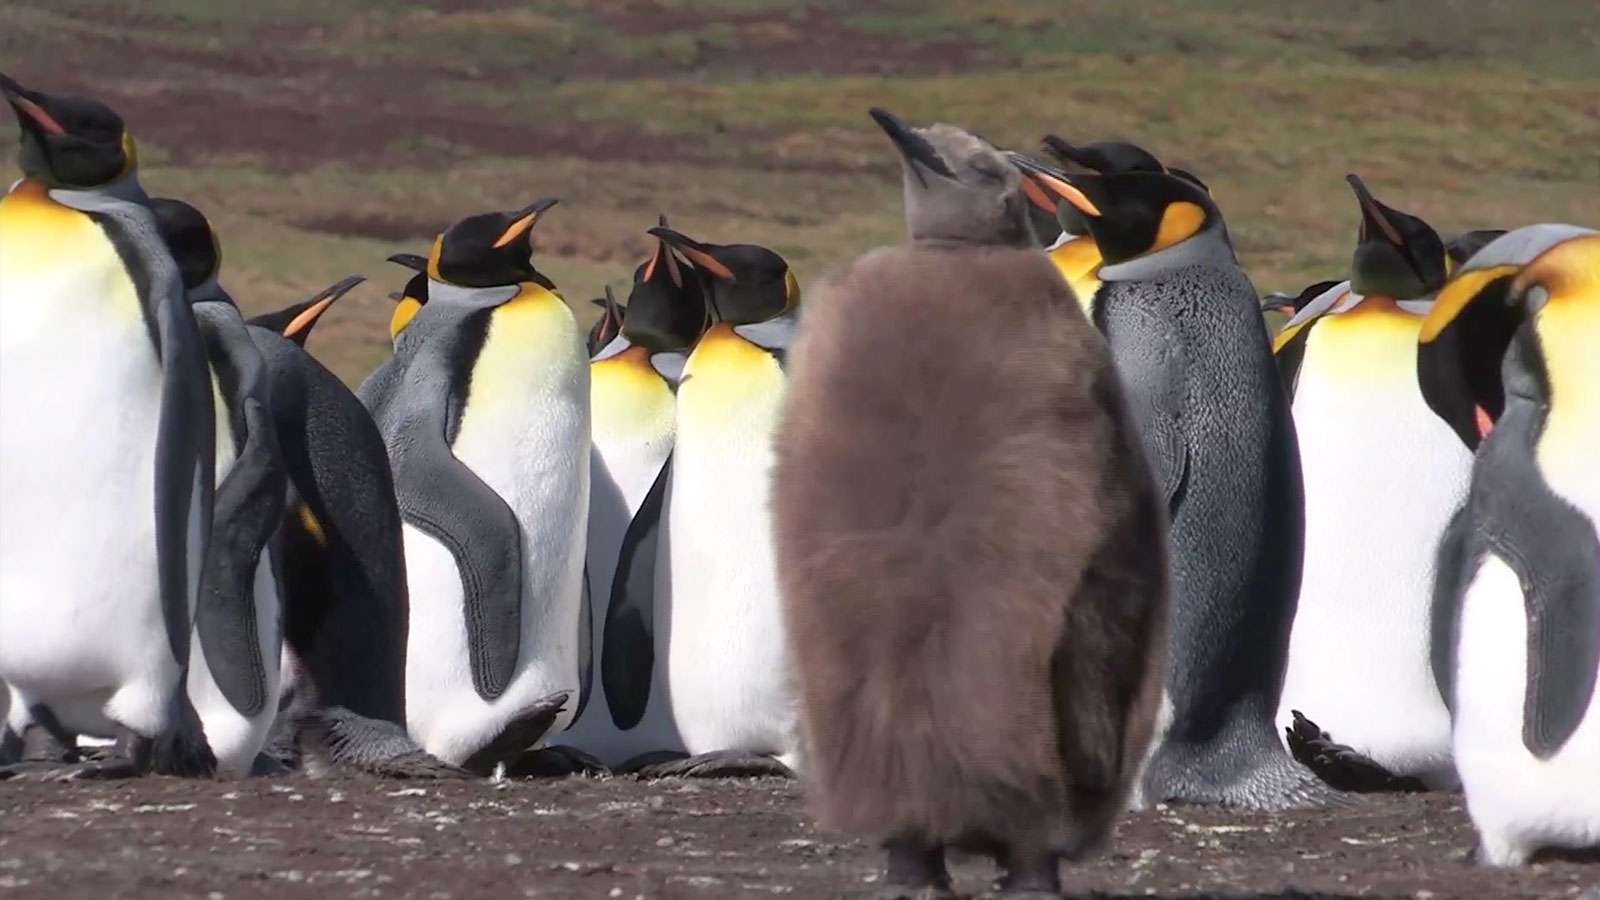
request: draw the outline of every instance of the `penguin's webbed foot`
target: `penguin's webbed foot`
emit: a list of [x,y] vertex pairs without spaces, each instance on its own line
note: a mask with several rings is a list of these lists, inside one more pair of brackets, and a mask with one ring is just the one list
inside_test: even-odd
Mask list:
[[463,768],[482,777],[489,777],[500,763],[510,763],[534,747],[549,731],[571,696],[571,691],[561,691],[538,701],[507,724],[500,734],[461,763]]
[[301,713],[293,728],[292,755],[312,777],[323,777],[334,772],[347,771],[382,778],[408,779],[463,779],[475,777],[473,772],[447,763],[422,749],[400,725],[390,721],[362,716],[342,707],[326,707]]
[[507,763],[505,773],[507,777],[526,778],[557,778],[573,776],[595,776],[611,774],[611,769],[590,754],[577,748],[563,745],[555,745],[525,752]]
[[1384,792],[1419,792],[1427,790],[1419,779],[1396,775],[1370,757],[1347,745],[1337,743],[1328,734],[1297,710],[1292,710],[1293,722],[1285,731],[1286,743],[1294,759],[1336,790],[1359,793]]
[[1267,811],[1352,806],[1351,797],[1333,789],[1307,768],[1290,757],[1275,741],[1255,751],[1252,759],[1217,758],[1216,751],[1195,754],[1195,748],[1161,749],[1153,758],[1144,775],[1143,792],[1148,801]]
[[794,778],[794,773],[790,768],[772,756],[745,751],[716,751],[644,766],[633,770],[640,778],[653,779],[673,777],[696,778],[750,778],[771,777]]
[[141,777],[152,772],[148,754],[141,758],[121,752],[121,748],[96,748],[95,758],[78,758],[72,762],[56,760],[27,760],[0,768],[0,781],[9,780],[42,783],[101,780],[117,780]]

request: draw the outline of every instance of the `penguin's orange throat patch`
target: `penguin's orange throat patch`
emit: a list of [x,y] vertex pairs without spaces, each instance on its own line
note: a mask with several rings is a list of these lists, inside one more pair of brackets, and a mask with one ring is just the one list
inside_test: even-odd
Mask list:
[[1475,414],[1477,427],[1479,432],[1480,440],[1487,438],[1495,424],[1494,420],[1482,406],[1475,406]]

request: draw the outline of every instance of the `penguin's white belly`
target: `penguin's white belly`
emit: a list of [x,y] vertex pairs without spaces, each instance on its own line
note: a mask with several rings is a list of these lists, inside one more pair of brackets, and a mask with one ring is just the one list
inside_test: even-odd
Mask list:
[[667,574],[672,598],[667,629],[668,689],[674,720],[691,755],[730,749],[784,756],[794,753],[796,703],[788,665],[771,538],[769,480],[773,460],[771,438],[782,396],[776,391],[714,416],[700,415],[691,398],[686,416],[684,394],[711,386],[686,383],[680,392],[680,411],[668,516]]
[[[597,408],[591,465],[590,513],[587,528],[587,558],[591,595],[591,623],[592,672],[591,695],[582,717],[563,734],[560,742],[588,752],[610,767],[647,751],[681,749],[661,689],[652,689],[641,723],[625,732],[615,728],[605,696],[599,669],[604,646],[604,622],[625,533],[672,449],[672,405],[667,403],[664,420],[653,428],[635,428],[602,433]],[[656,622],[666,615],[664,596],[656,595]],[[656,674],[664,671],[664,655],[658,651],[655,662]],[[652,686],[661,679],[653,675]]]
[[1306,519],[1302,584],[1277,718],[1281,729],[1292,721],[1291,710],[1299,710],[1341,743],[1348,744],[1398,774],[1418,776],[1439,787],[1452,786],[1449,716],[1430,667],[1429,628],[1435,550],[1445,527],[1464,499],[1473,458],[1452,431],[1427,408],[1416,386],[1380,380],[1357,382],[1312,368],[1302,372],[1293,408],[1304,474]]
[[1460,614],[1455,670],[1454,753],[1470,815],[1479,832],[1486,861],[1498,865],[1518,865],[1537,848],[1600,846],[1600,689],[1592,697],[1584,719],[1565,745],[1547,761],[1534,758],[1522,741],[1527,664],[1527,622],[1523,591],[1515,572],[1498,557],[1488,555],[1465,593]]
[[80,263],[45,266],[23,255],[1,227],[0,273],[0,523],[0,676],[15,689],[19,707],[48,704],[68,730],[110,737],[117,722],[151,737],[162,729],[179,671],[168,642],[157,586],[154,502],[154,459],[162,377],[157,356],[140,313],[137,295],[104,237],[105,259],[87,253]]
[[[407,524],[403,530],[412,610],[407,660],[408,728],[430,753],[458,764],[498,735],[508,723],[542,699],[566,690],[571,695],[549,734],[565,729],[579,700],[578,642],[589,487],[590,448],[587,365],[575,354],[572,365],[561,365],[535,348],[523,348],[529,361],[518,384],[503,384],[497,376],[491,394],[470,399],[453,448],[455,455],[503,498],[521,524],[523,544],[522,642],[514,675],[502,695],[486,702],[473,687],[460,575],[452,555],[437,541]],[[474,373],[475,392],[483,364]]]

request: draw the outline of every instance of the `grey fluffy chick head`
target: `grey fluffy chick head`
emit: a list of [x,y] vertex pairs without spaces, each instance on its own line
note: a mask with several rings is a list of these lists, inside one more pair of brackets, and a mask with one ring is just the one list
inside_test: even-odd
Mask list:
[[987,141],[960,128],[941,123],[922,128],[911,126],[881,108],[872,108],[869,113],[893,141],[903,160],[907,225],[912,240],[931,240],[1019,247],[1034,246],[1037,242],[1028,217],[1027,202],[1021,187],[1021,176],[1002,152]]

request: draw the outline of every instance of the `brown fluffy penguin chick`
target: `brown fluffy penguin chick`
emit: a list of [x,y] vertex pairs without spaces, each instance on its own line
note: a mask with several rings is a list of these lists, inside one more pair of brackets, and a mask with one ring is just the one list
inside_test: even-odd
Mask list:
[[1029,229],[1018,174],[991,145],[953,126],[913,129],[876,109],[872,112],[904,156],[910,243],[874,250],[813,292],[788,359],[790,383],[776,442],[773,502],[776,560],[801,708],[804,774],[822,826],[881,838],[888,853],[888,872],[874,898],[950,897],[945,847],[991,854],[1005,870],[1001,896],[1056,896],[1059,862],[1096,850],[1125,805],[1150,743],[1163,679],[1168,608],[1165,514],[1125,406],[1109,352]]

